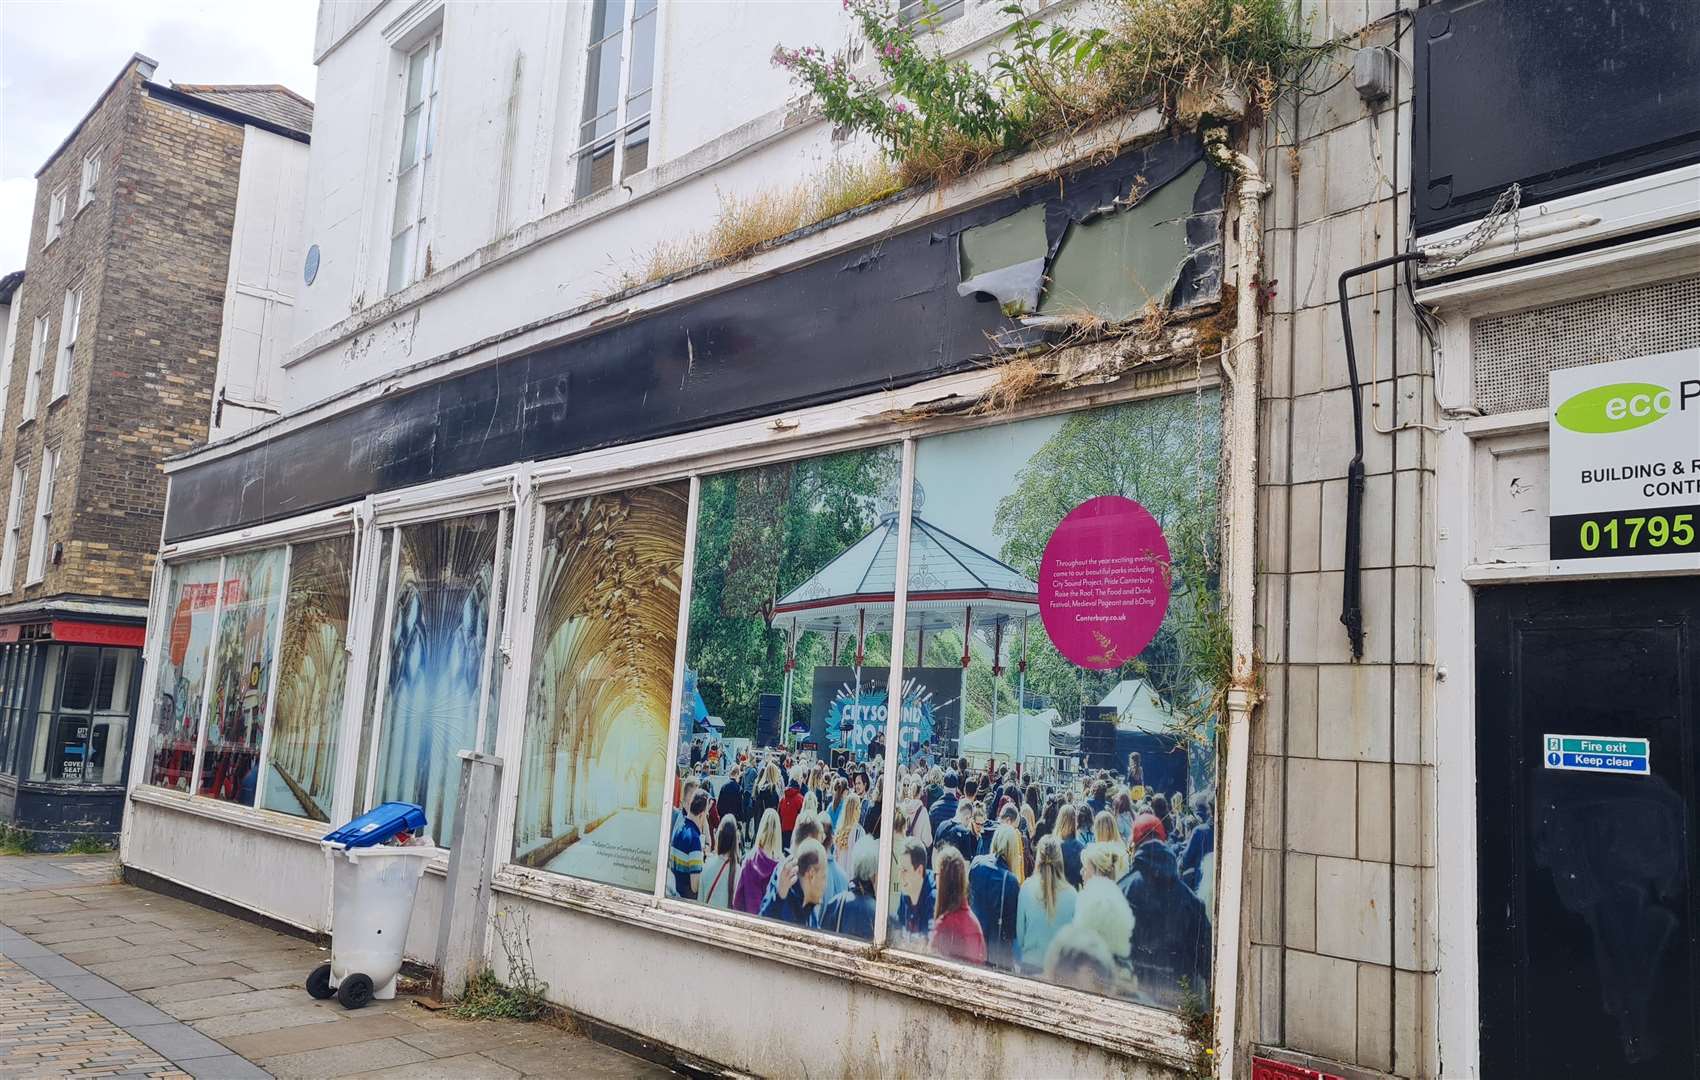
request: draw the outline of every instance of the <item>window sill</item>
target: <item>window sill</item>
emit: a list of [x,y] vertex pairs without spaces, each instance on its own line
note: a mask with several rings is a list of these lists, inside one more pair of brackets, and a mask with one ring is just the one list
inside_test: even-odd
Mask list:
[[[1192,1051],[1180,1016],[1154,1008],[993,971],[966,967],[937,958],[899,952],[749,916],[506,864],[493,875],[493,890],[756,957],[959,1010],[996,1022],[1020,1025],[1180,1069],[1190,1066]],[[1060,1034],[1054,1018],[1062,1014],[1074,1019],[1070,1033]]]
[[[283,838],[318,845],[320,841],[334,826],[311,819],[301,818],[275,811],[232,803],[145,784],[138,784],[129,792],[132,801],[197,816],[229,825],[252,829]],[[449,850],[438,848],[431,862],[426,864],[426,871],[446,876]]]
[[63,226],[61,230],[50,235],[45,239],[42,245],[42,250],[46,251],[56,242],[60,239],[63,234]]

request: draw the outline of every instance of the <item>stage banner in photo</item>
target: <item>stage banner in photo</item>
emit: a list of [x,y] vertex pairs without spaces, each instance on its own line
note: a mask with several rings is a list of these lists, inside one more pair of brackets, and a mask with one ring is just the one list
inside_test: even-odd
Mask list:
[[[886,669],[862,669],[859,695],[854,667],[822,667],[815,668],[811,704],[811,738],[822,746],[849,751],[852,758],[862,759],[876,730],[882,737],[886,731],[887,701]],[[936,753],[950,753],[959,727],[961,668],[936,667],[904,671],[904,712],[900,727],[899,745],[904,748],[937,746]]]

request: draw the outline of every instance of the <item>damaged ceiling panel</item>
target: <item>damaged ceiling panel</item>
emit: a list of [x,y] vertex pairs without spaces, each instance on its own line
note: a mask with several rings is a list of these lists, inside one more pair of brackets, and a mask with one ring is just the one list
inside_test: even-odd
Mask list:
[[170,478],[165,541],[214,534],[457,475],[670,435],[905,386],[985,363],[1006,341],[1042,332],[1022,327],[1016,316],[1055,304],[1085,306],[1106,318],[1137,314],[1150,289],[1165,289],[1176,307],[1216,301],[1221,291],[1221,173],[1207,166],[1196,135],[1163,140],[952,215],[873,238],[851,249],[494,363],[393,393],[180,470]]
[[[1175,180],[1156,190],[1146,192],[1131,207],[1071,225],[1051,263],[1048,280],[1038,312],[1057,315],[1084,314],[1113,322],[1137,316],[1152,301],[1167,308],[1188,269],[1193,255],[1187,227],[1194,210],[1194,197],[1209,168],[1201,161]],[[1206,211],[1219,217],[1220,210]]]
[[[1095,186],[1069,199],[1061,196],[959,233],[960,296],[982,295],[996,300],[1009,315],[1036,313],[1120,322],[1140,314],[1153,300],[1164,307],[1184,306],[1199,299],[1213,299],[1219,290],[1220,274],[1211,269],[1218,259],[1222,190],[1219,176],[1200,159],[1171,153],[1154,155],[1155,178],[1139,173],[1126,178],[1123,189],[1107,192]],[[1215,258],[1200,259],[1201,250],[1211,252]]]
[[1000,220],[965,230],[960,237],[960,272],[962,279],[956,290],[960,296],[989,295],[1014,312],[1023,313],[1037,310],[1049,260],[1049,247],[1046,234],[1046,206],[1036,204]]

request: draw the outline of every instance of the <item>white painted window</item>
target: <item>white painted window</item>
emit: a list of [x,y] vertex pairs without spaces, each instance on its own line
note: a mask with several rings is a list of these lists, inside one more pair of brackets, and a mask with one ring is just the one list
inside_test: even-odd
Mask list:
[[404,81],[398,166],[396,175],[387,282],[387,291],[394,292],[426,275],[429,269],[430,227],[436,184],[434,154],[438,122],[442,35],[440,31],[409,54],[402,75]]
[[14,465],[7,505],[7,511],[3,547],[0,551],[0,592],[10,592],[13,586],[16,559],[21,529],[21,507],[26,477],[23,465]]
[[50,328],[48,316],[40,316],[35,320],[21,418],[21,422],[35,419],[48,336]]
[[99,181],[101,170],[101,150],[96,150],[87,155],[83,159],[78,198],[78,211],[92,202]]
[[48,221],[44,247],[59,238],[62,233],[67,207],[68,190],[64,185],[53,192],[50,198]]
[[658,0],[595,0],[591,14],[584,100],[578,142],[575,194],[580,199],[609,188],[618,180],[646,169],[649,162]]
[[963,13],[964,0],[899,0],[898,19],[901,25],[911,27],[918,33],[923,33],[960,17]]
[[58,448],[48,448],[44,453],[37,495],[35,520],[25,585],[39,583],[44,577],[47,559],[47,548],[51,521],[58,460],[60,452]]
[[17,333],[17,327],[22,308],[22,288],[15,291],[9,306],[3,351],[0,351],[0,423],[3,423],[8,409],[9,393]]
[[66,291],[62,316],[60,340],[55,367],[51,400],[56,400],[66,395],[70,386],[70,378],[79,330],[82,290],[79,286]]

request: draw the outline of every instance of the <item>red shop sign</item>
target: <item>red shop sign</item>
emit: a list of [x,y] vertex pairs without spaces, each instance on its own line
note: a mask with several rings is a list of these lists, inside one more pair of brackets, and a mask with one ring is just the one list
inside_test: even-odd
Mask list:
[[54,620],[52,624],[52,636],[55,641],[87,644],[140,647],[144,644],[145,626],[98,623],[64,620]]

